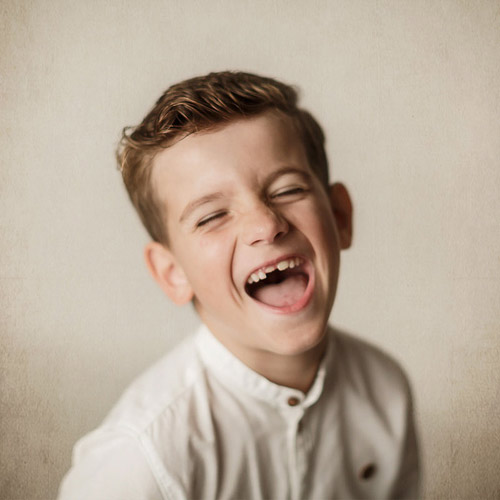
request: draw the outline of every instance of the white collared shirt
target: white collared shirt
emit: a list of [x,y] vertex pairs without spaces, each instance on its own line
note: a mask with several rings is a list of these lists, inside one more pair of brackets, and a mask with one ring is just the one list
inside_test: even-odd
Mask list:
[[329,330],[329,343],[313,385],[307,394],[275,384],[251,370],[219,343],[206,327],[201,326],[196,335],[186,340],[138,379],[126,392],[102,425],[77,443],[73,456],[73,466],[61,485],[59,500],[222,499],[281,499],[416,498],[418,494],[418,459],[410,394],[407,380],[398,365],[387,356],[368,344],[338,331]]

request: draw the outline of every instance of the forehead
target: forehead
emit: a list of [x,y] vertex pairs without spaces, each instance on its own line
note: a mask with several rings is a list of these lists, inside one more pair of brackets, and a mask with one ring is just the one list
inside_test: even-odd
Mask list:
[[217,129],[190,135],[158,154],[153,160],[152,183],[159,202],[168,210],[176,210],[178,204],[189,201],[194,196],[201,195],[212,189],[230,189],[243,184],[264,182],[266,178],[278,169],[289,166],[308,170],[306,153],[296,126],[292,118],[273,112],[269,112],[254,117],[237,120]]

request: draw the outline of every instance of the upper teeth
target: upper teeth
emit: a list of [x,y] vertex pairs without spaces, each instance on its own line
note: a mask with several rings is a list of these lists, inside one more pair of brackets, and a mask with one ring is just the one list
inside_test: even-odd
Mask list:
[[271,265],[257,270],[251,274],[251,276],[247,279],[248,284],[255,283],[260,281],[266,279],[267,275],[277,269],[281,271],[301,265],[302,259],[298,257],[287,259],[279,262],[275,265]]

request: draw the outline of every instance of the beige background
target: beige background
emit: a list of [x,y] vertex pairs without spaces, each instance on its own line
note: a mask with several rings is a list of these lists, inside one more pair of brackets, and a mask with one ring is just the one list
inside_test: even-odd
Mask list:
[[70,463],[71,447],[77,438],[98,424],[129,381],[197,324],[191,308],[175,309],[148,278],[141,254],[146,237],[126,197],[114,165],[113,150],[122,126],[136,123],[166,87],[180,79],[213,70],[242,69],[274,76],[301,85],[305,103],[325,126],[333,176],[349,185],[356,205],[356,238],[354,248],[344,255],[340,289],[332,321],[377,343],[401,360],[413,381],[426,475],[425,497],[439,499],[500,498],[500,336],[500,3],[496,1],[318,1],[191,1],[35,1],[3,0],[1,6],[0,218],[1,222],[1,444],[0,495],[2,499],[44,499],[54,497],[60,480]]

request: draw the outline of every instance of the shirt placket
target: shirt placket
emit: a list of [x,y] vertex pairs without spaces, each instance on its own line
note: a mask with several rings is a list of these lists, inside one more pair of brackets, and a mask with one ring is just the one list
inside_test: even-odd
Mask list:
[[304,437],[302,420],[304,415],[304,407],[300,398],[293,396],[288,398],[287,403],[288,408],[285,408],[285,417],[287,421],[287,448],[289,469],[290,489],[290,496],[291,500],[299,500],[301,497],[302,487],[307,468],[307,458],[306,441]]

